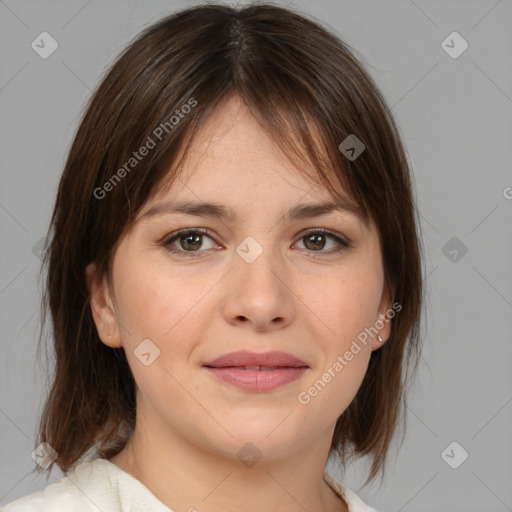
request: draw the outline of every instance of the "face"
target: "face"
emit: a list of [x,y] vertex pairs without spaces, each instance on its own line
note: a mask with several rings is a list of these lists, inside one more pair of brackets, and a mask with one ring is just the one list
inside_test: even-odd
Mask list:
[[[383,346],[373,335],[363,343],[361,333],[378,323],[380,337],[388,339],[390,323],[379,321],[390,307],[385,290],[379,236],[373,223],[366,228],[355,213],[339,209],[321,215],[294,216],[289,211],[301,205],[333,201],[328,191],[299,173],[236,97],[231,99],[218,110],[194,141],[180,179],[147,202],[131,231],[120,240],[113,259],[111,288],[105,278],[94,281],[94,265],[87,267],[92,293],[91,307],[101,340],[111,347],[123,347],[137,385],[137,413],[150,425],[156,421],[170,433],[217,453],[235,455],[249,441],[268,459],[301,450],[322,436],[330,442],[336,420],[352,401],[364,377],[372,351]],[[215,203],[238,217],[218,216],[212,208],[190,213],[169,211],[178,202]],[[219,362],[218,357],[244,352]]]

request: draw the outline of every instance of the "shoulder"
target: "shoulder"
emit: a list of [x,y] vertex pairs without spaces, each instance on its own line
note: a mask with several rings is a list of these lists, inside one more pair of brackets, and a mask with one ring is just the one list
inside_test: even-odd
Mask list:
[[79,510],[83,512],[95,511],[112,512],[120,511],[115,491],[111,484],[107,467],[101,458],[94,461],[83,463],[77,466],[69,476],[64,477],[57,482],[51,484],[41,491],[21,497],[0,508],[0,512],[62,512],[72,510]]
[[349,512],[378,512],[375,508],[371,507],[363,502],[356,493],[351,490],[343,485],[328,474],[324,472],[324,479],[329,486],[340,496],[342,497],[347,504]]

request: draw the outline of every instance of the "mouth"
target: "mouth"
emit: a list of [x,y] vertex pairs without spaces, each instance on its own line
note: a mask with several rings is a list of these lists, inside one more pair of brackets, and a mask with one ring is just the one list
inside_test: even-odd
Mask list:
[[306,363],[290,354],[283,352],[276,352],[258,353],[243,351],[224,355],[203,365],[212,375],[224,382],[243,390],[256,392],[269,391],[273,390],[297,380],[310,368]]
[[[271,371],[276,370],[280,368],[287,368],[285,367],[275,366],[271,367],[261,366],[230,366],[226,367],[219,367],[222,368],[234,368],[242,370],[257,371]],[[213,368],[220,368],[218,367],[210,367]]]

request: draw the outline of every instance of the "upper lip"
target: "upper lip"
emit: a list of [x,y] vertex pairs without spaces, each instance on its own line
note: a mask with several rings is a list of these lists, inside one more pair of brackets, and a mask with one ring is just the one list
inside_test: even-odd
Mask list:
[[305,367],[309,366],[305,362],[286,352],[276,351],[261,353],[246,351],[239,351],[226,354],[220,357],[206,363],[202,366],[214,367],[218,368],[223,367],[237,367],[252,366],[275,367]]

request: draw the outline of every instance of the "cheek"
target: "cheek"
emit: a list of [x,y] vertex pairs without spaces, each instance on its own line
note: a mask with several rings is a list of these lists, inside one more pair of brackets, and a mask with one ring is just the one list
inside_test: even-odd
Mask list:
[[334,278],[323,282],[322,305],[315,306],[321,311],[320,317],[329,328],[327,337],[319,338],[324,340],[323,345],[324,357],[321,362],[321,367],[317,369],[311,393],[317,393],[316,406],[322,411],[329,410],[330,418],[333,422],[346,409],[354,398],[366,374],[371,354],[370,337],[366,335],[365,330],[371,327],[375,321],[382,291],[381,275],[368,266],[354,266]]
[[365,267],[351,267],[313,283],[304,284],[302,289],[301,300],[319,325],[324,329],[328,338],[336,340],[336,348],[341,349],[367,327],[373,324],[380,300],[382,291],[380,277]]
[[[123,332],[123,344],[129,365],[139,390],[148,403],[159,404],[164,408],[170,395],[178,400],[183,393],[183,389],[173,377],[176,373],[176,366],[181,368],[197,338],[197,325],[193,320],[200,297],[195,287],[186,288],[183,277],[167,274],[162,270],[157,270],[155,266],[151,271],[141,271],[139,266],[139,270],[133,270],[119,289],[121,320],[126,328]],[[144,364],[141,354],[149,351],[149,365]],[[143,342],[147,345],[142,345],[143,340],[149,340],[153,343]],[[142,346],[146,347],[143,352]]]
[[370,351],[362,349],[358,354],[354,355],[352,360],[348,361],[341,371],[337,374],[334,369],[330,372],[335,375],[327,385],[329,388],[326,392],[323,407],[324,410],[331,410],[331,419],[334,421],[345,411],[353,400],[357,393],[366,374],[370,355]]
[[[211,307],[211,289],[218,280],[219,276],[199,276],[176,269],[172,270],[157,264],[136,265],[136,262],[131,262],[129,273],[125,273],[126,277],[119,289],[120,306],[119,311],[120,320],[127,328],[122,337],[125,344],[132,346],[147,338],[151,339],[164,352],[169,345],[173,343],[173,350],[189,350],[193,340],[198,338],[199,331],[204,328],[203,324],[208,317],[204,308]],[[175,345],[177,337],[179,335],[180,343]]]

